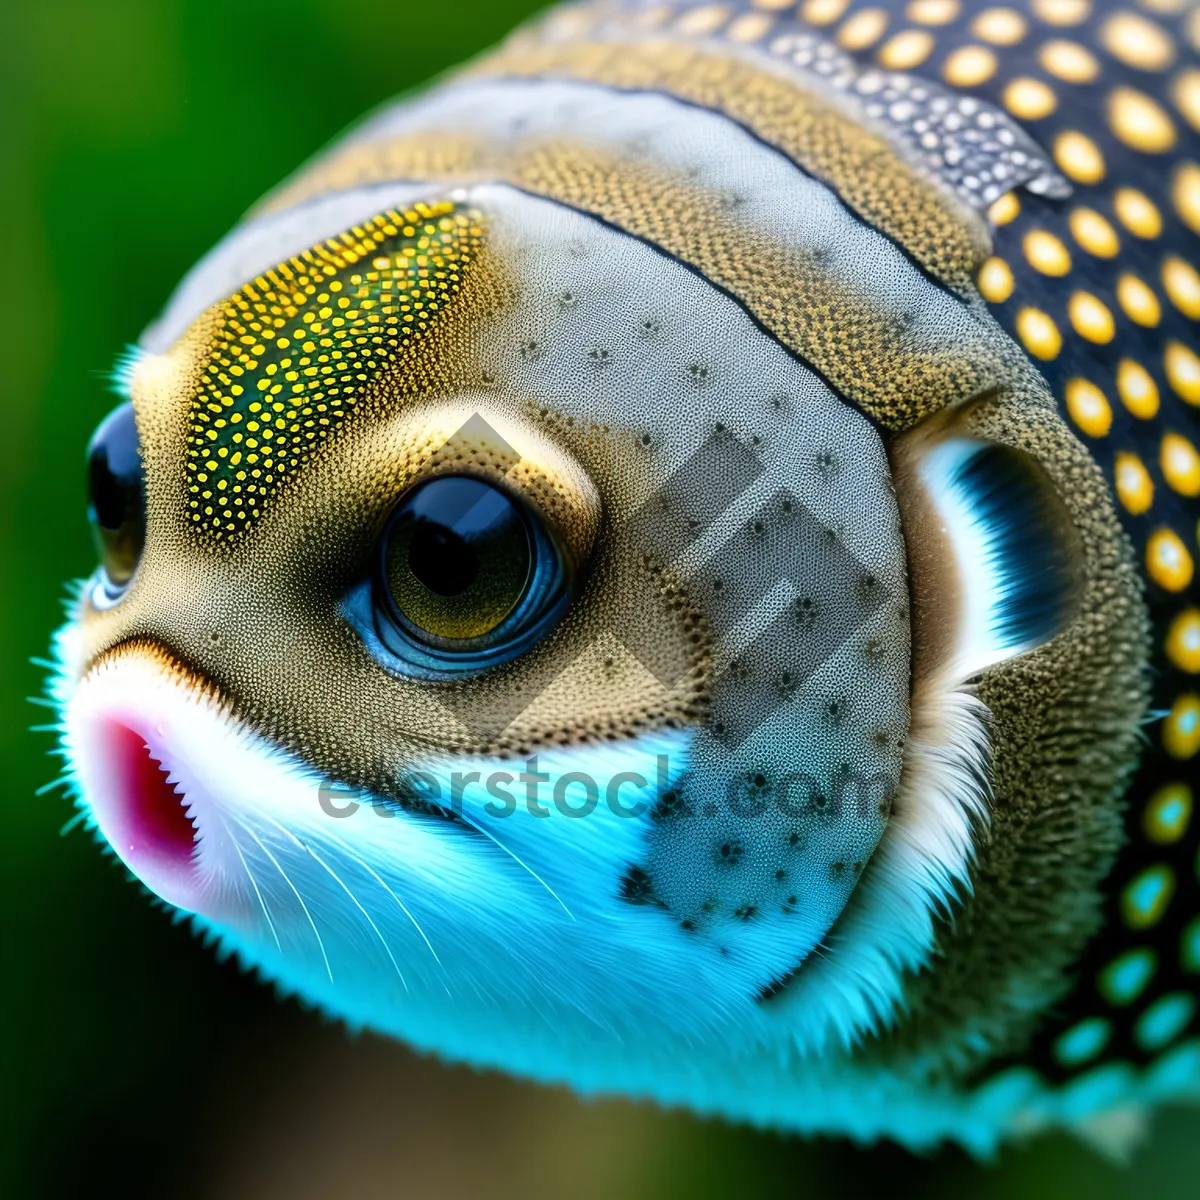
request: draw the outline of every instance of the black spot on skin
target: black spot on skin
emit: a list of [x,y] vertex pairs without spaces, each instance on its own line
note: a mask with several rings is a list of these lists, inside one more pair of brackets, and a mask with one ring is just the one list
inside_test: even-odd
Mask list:
[[649,905],[664,907],[655,894],[652,879],[642,868],[634,866],[629,868],[621,879],[620,894],[622,900],[633,905]]
[[839,879],[843,876],[845,869],[845,863],[841,861],[838,861],[831,864],[831,874],[834,879]]
[[863,864],[861,861],[855,861],[852,865],[852,870],[856,876],[860,874],[862,870]]
[[640,440],[643,447],[650,447],[652,440],[650,433],[643,433]]
[[670,789],[662,793],[652,813],[652,819],[656,821],[663,821],[673,819],[687,812],[681,795],[676,789]]
[[722,843],[718,846],[716,857],[718,865],[729,867],[737,866],[741,862],[744,855],[744,847],[740,841],[730,840]]
[[758,914],[758,910],[756,906],[752,905],[744,905],[735,910],[735,917],[743,921],[749,921],[755,918]]
[[795,895],[791,895],[786,900],[783,906],[784,913],[790,914],[796,912],[798,905],[798,897]]
[[798,597],[793,602],[792,606],[797,622],[802,629],[807,630],[812,628],[816,621],[817,611],[815,602],[810,597]]
[[689,364],[688,373],[691,379],[697,383],[702,383],[706,382],[709,373],[707,365],[699,363]]
[[779,883],[787,879],[787,873],[785,869],[781,868],[775,872],[775,878]]
[[799,846],[803,839],[803,835],[797,831],[793,831],[787,835],[786,840],[788,846],[794,848]]
[[680,920],[680,928],[688,932],[694,932],[696,928],[694,922],[688,919]]

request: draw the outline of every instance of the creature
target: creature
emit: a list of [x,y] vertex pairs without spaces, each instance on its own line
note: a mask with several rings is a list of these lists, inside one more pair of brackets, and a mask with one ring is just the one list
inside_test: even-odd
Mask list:
[[283,184],[191,272],[119,372],[127,400],[99,426],[89,452],[91,511],[102,559],[57,638],[52,691],[80,813],[136,878],[245,965],[331,1014],[457,1061],[786,1130],[991,1152],[1002,1140],[1057,1126],[1118,1152],[1158,1103],[1200,1098],[1200,916],[1193,781],[1200,736],[1200,611],[1196,596],[1200,279],[1200,13],[1177,0],[1022,0],[996,8],[950,0],[616,3],[558,8],[425,94],[382,109]]

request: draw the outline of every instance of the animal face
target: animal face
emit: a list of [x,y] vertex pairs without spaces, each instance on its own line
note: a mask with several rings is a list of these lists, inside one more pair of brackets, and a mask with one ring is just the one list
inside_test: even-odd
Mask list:
[[[715,42],[696,10],[665,34],[634,4],[627,11],[568,10],[422,99],[384,110],[283,187],[193,270],[122,372],[127,400],[99,426],[88,454],[100,563],[60,638],[56,693],[81,804],[104,842],[145,885],[271,979],[345,1019],[473,1063],[777,1124],[987,1144],[1019,1122],[1024,1092],[993,1117],[970,1072],[1026,1043],[1096,926],[1146,702],[1147,618],[1132,553],[1098,465],[1062,419],[1029,351],[998,324],[974,283],[991,247],[986,214],[995,201],[1060,203],[1072,187],[1011,113],[853,60],[792,22],[768,43],[762,5]],[[854,1113],[861,1087],[886,1091],[874,1117]]]

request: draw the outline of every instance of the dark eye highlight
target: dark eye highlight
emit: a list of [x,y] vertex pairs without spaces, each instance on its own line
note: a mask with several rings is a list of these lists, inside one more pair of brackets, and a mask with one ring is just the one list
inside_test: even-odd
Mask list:
[[534,551],[525,516],[508,496],[498,488],[477,478],[451,476],[436,478],[410,491],[403,499],[392,520],[383,544],[383,577],[398,620],[434,638],[453,640],[474,639],[491,633],[518,607],[530,579]]
[[92,596],[98,607],[106,607],[118,601],[132,579],[144,548],[146,525],[145,487],[136,426],[132,405],[126,402],[115,409],[101,422],[89,443],[87,461],[89,500],[88,513],[102,567],[102,577]]
[[568,564],[553,534],[533,507],[501,485],[472,476],[446,474],[415,485],[400,498],[382,535],[374,580],[353,590],[343,611],[384,667],[421,678],[450,678],[477,673],[510,660],[527,651],[556,624],[569,602],[572,580]]

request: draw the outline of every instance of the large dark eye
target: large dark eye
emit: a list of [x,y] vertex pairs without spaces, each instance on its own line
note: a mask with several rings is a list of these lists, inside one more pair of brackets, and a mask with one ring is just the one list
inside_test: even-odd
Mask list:
[[534,552],[524,515],[507,495],[487,482],[469,477],[441,477],[413,489],[401,501],[383,543],[382,578],[399,622],[438,640],[476,639],[492,632],[517,608],[529,581]]
[[103,603],[115,603],[131,580],[144,546],[146,521],[144,479],[132,404],[124,403],[112,411],[101,423],[92,437],[88,451],[89,517],[103,570],[100,587],[92,595]]
[[534,644],[561,615],[569,594],[568,570],[559,548],[537,513],[501,486],[470,476],[440,476],[413,487],[399,500],[381,541],[377,575],[370,589],[370,621],[366,620],[367,588],[359,588],[346,602],[347,615],[370,645],[404,673],[441,678],[479,671],[513,658]]

